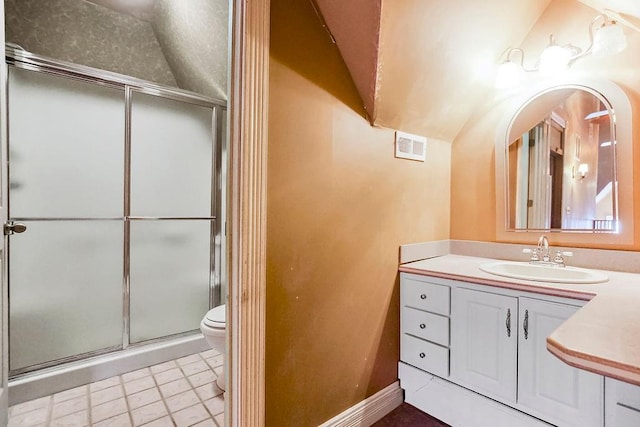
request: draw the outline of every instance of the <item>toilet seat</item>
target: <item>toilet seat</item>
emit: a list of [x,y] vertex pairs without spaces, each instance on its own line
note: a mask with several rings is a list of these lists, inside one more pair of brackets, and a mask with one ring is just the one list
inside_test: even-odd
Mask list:
[[202,325],[215,329],[226,329],[226,305],[223,304],[212,309],[208,311],[202,321]]

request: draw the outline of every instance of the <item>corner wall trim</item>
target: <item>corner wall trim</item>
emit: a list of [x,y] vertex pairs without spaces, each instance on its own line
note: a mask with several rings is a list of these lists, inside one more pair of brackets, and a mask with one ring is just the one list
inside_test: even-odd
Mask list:
[[268,108],[270,9],[270,0],[232,0],[231,89],[229,119],[229,176],[228,216],[229,220],[228,239],[228,256],[227,355],[225,362],[228,398],[225,398],[225,425],[232,427],[261,427],[265,425],[265,359],[266,285],[266,199],[268,124]]
[[369,426],[378,421],[403,403],[403,392],[398,381],[392,384],[366,399],[351,407],[335,417],[323,423],[320,427],[352,427]]

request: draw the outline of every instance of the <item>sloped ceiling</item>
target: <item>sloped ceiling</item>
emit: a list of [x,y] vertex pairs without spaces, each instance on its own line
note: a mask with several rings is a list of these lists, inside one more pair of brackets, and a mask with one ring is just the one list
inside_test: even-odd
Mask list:
[[316,0],[316,5],[323,17],[334,38],[362,100],[366,111],[371,116],[374,109],[375,88],[377,73],[381,3],[381,0]]
[[[342,0],[315,0],[350,71],[372,124],[401,130],[447,141],[453,141],[474,111],[492,90],[495,66],[503,56],[507,48],[519,46],[551,2],[568,0],[494,0],[488,1],[458,0],[454,3],[435,0]],[[640,0],[579,0],[584,4],[599,11],[612,10],[633,25],[640,25]]]

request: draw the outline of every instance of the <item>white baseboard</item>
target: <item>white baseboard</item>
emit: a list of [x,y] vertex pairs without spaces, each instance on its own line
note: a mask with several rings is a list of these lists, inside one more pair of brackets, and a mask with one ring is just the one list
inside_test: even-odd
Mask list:
[[398,381],[392,384],[370,397],[349,408],[340,414],[322,424],[320,427],[368,427],[382,418],[403,403],[403,392]]

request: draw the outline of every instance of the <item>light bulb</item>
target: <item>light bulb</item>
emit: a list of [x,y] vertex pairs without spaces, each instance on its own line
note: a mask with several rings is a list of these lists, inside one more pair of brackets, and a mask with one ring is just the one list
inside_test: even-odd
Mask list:
[[563,72],[568,68],[568,65],[571,58],[571,53],[569,50],[557,45],[549,45],[542,53],[540,57],[539,70],[540,75],[547,77]]
[[514,62],[510,61],[504,61],[499,67],[497,71],[496,76],[495,84],[496,88],[503,89],[511,88],[517,86],[521,82],[523,75],[523,71],[522,67],[518,64]]

